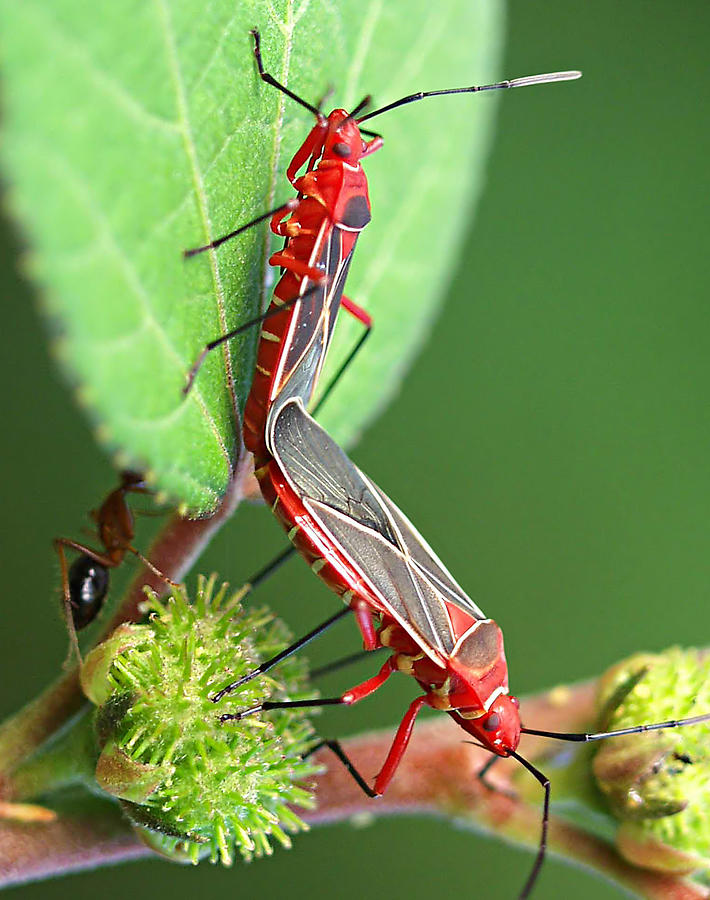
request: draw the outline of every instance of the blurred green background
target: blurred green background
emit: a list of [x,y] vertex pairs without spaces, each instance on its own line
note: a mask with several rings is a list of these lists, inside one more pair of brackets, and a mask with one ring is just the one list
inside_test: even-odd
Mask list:
[[[521,693],[592,676],[628,653],[675,644],[707,644],[710,621],[708,563],[710,320],[707,297],[710,263],[706,246],[708,180],[707,55],[710,9],[706,2],[514,2],[511,6],[505,73],[512,76],[559,68],[581,67],[585,78],[578,84],[522,91],[503,96],[488,182],[443,314],[397,401],[369,431],[353,454],[358,463],[403,507],[466,588],[504,630],[513,691]],[[50,540],[59,534],[79,536],[85,513],[113,485],[114,477],[48,357],[31,290],[16,274],[20,241],[7,229],[0,244],[4,321],[1,331],[4,508],[0,715],[13,710],[54,676],[67,645],[57,608],[58,571]],[[529,855],[435,820],[390,819],[363,829],[329,827],[298,838],[295,851],[247,867],[182,869],[160,862],[146,862],[16,889],[23,898],[149,897],[160,888],[177,900],[201,893],[299,898],[408,896],[410,900],[462,893],[493,899],[515,897],[532,860]],[[198,569],[216,570],[236,584],[284,543],[275,521],[261,508],[244,509],[215,541]],[[333,610],[333,597],[297,562],[260,591],[298,632]],[[395,724],[416,687],[400,678],[358,708],[321,716],[319,728],[330,736]],[[542,876],[537,897],[618,897],[622,894],[586,873],[552,862]],[[355,629],[344,625],[312,652],[321,661],[357,646]],[[334,691],[364,674],[368,666],[323,683]],[[442,108],[441,137],[445,141],[448,108]]]

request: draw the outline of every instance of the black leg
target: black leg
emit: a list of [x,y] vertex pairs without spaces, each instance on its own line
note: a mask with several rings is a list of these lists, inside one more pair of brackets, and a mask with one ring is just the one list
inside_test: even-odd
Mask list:
[[356,357],[364,345],[367,339],[372,334],[372,325],[369,324],[342,364],[326,387],[312,411],[312,415],[315,417],[347,369]]
[[343,749],[339,741],[324,739],[319,742],[303,755],[304,760],[324,747],[329,748],[341,762],[358,785],[367,796],[373,799],[378,797],[374,790],[370,787],[349,758]]
[[[214,703],[218,702],[225,696],[259,675],[263,674],[282,661],[295,653],[305,646],[312,640],[322,634],[343,617],[353,610],[348,606],[340,610],[334,615],[317,626],[311,631],[275,656],[268,660],[240,679],[231,683],[217,693],[211,698]],[[259,709],[276,708],[267,704],[257,708]],[[241,718],[240,714],[226,718]],[[309,706],[309,702],[304,702],[300,705]],[[256,707],[245,712],[257,711]],[[328,705],[319,702],[315,705]]]
[[203,349],[193,364],[187,375],[186,385],[183,389],[183,395],[187,395],[191,389],[197,375],[208,354],[223,344],[231,340],[250,329],[277,315],[290,307],[321,290],[323,285],[318,281],[302,293],[284,302],[279,306],[271,305],[267,311],[208,343]]
[[512,790],[499,787],[488,780],[487,776],[492,767],[503,757],[493,755],[477,774],[477,777],[486,788],[486,789],[513,799],[517,800],[518,796],[516,792]]
[[222,723],[229,721],[240,721],[249,716],[261,712],[283,709],[308,708],[313,708],[346,704],[341,696],[328,698],[314,698],[302,700],[290,701],[265,701],[236,713],[226,714],[221,715],[219,718]]
[[312,105],[296,94],[279,82],[271,75],[265,71],[261,55],[260,46],[260,33],[256,28],[249,31],[254,40],[254,53],[260,77],[264,82],[272,86],[311,112],[317,117],[320,117],[319,108]]
[[242,589],[246,589],[245,593],[249,592],[255,588],[262,582],[266,580],[296,553],[296,548],[291,545],[286,548],[279,554],[245,582]]
[[294,198],[264,213],[233,231],[216,239],[205,245],[183,251],[184,258],[189,258],[196,255],[211,249],[215,249],[227,241],[245,232],[260,223],[280,212],[295,209],[299,202],[298,198]]
[[487,778],[488,773],[491,769],[501,757],[493,755],[477,773],[477,777],[488,790],[497,791],[497,787],[488,781]]
[[361,650],[324,665],[315,669],[311,670],[310,675],[311,679],[316,679],[332,673],[367,658],[371,658],[375,654],[388,649],[384,647],[378,647],[373,650]]
[[550,781],[544,774],[516,752],[510,750],[510,755],[518,761],[536,778],[543,788],[544,792],[544,798],[540,840],[537,854],[531,871],[519,896],[519,900],[525,900],[530,894],[538,877],[546,855],[547,839],[549,819],[550,787]]

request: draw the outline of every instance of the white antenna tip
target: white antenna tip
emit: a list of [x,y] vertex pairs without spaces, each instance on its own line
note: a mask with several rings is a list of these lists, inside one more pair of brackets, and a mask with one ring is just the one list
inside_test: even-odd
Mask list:
[[508,83],[509,87],[520,87],[555,82],[576,80],[582,77],[582,72],[577,70],[566,71],[529,76],[510,80]]

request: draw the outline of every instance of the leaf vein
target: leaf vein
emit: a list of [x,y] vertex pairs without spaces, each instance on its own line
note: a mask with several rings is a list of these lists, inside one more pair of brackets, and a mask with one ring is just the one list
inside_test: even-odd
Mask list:
[[[187,99],[178,57],[173,26],[166,0],[155,0],[163,23],[165,44],[168,55],[171,77],[177,101],[179,121],[186,153],[190,166],[194,189],[197,196],[199,209],[207,242],[212,239],[208,204],[200,171],[196,148],[189,121]],[[226,315],[223,289],[215,255],[212,250],[209,254],[219,318],[223,332],[227,331]],[[237,426],[236,431],[239,443],[241,439],[241,430],[238,426],[239,414],[233,383],[231,359],[226,347],[223,354],[225,365],[227,383]],[[227,461],[231,464],[230,456],[218,430],[214,428],[218,442]],[[200,396],[200,403],[206,415],[208,413]],[[213,422],[211,415],[208,421]]]

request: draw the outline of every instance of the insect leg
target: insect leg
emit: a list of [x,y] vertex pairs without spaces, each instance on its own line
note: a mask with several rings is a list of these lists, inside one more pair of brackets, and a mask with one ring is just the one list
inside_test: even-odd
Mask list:
[[217,247],[229,240],[247,231],[262,222],[280,213],[285,214],[298,206],[299,202],[298,198],[294,198],[260,215],[231,232],[216,239],[207,244],[197,247],[189,249],[183,251],[183,257],[188,258]]
[[544,793],[543,812],[541,824],[541,835],[537,854],[531,871],[519,896],[519,900],[525,900],[530,894],[535,884],[544,861],[546,853],[549,818],[550,792],[550,780],[539,770],[523,757],[511,750],[510,755],[518,761],[536,778],[543,788]]
[[261,54],[260,45],[260,32],[256,28],[249,31],[254,40],[254,54],[257,65],[260,78],[266,83],[274,87],[314,114],[317,118],[320,116],[319,109],[303,99],[279,82],[270,74],[265,71]]
[[310,677],[314,680],[328,675],[341,669],[357,663],[366,658],[370,658],[371,654],[387,650],[388,648],[381,646],[370,650],[361,650],[345,656],[310,671]]
[[181,587],[180,583],[176,582],[171,579],[159,569],[146,557],[136,548],[131,545],[129,545],[126,549],[133,553],[143,564],[148,569],[165,583],[173,587]]
[[410,705],[399,726],[392,744],[381,770],[375,780],[374,790],[376,795],[383,794],[393,777],[399,765],[410,740],[416,717],[427,700],[427,695],[422,695],[414,700]]
[[288,300],[282,302],[280,306],[273,306],[265,312],[206,344],[188,372],[186,378],[186,384],[182,391],[183,395],[187,395],[190,391],[198,373],[209,353],[216,349],[225,343],[274,316],[278,315],[286,309],[320,290],[321,286],[320,282],[313,285],[304,292]]
[[219,702],[223,697],[259,675],[263,674],[282,661],[297,652],[315,638],[322,634],[351,611],[351,607],[345,607],[317,626],[311,631],[275,656],[266,661],[249,673],[238,680],[229,684],[210,698],[214,703]]
[[373,325],[372,319],[367,312],[346,297],[343,297],[340,304],[366,327],[364,331],[347,356],[325,388],[312,411],[313,417],[318,413],[348,368],[362,349],[372,332]]
[[65,546],[72,546],[65,539],[59,538],[53,541],[59,560],[61,577],[64,612],[65,619],[70,641],[70,646],[64,666],[68,665],[73,650],[75,654],[80,665],[82,662],[82,658],[79,646],[76,630],[73,621],[68,569],[65,551]]
[[388,659],[376,675],[347,691],[338,697],[324,698],[316,698],[293,701],[265,701],[234,714],[225,714],[219,717],[221,722],[232,721],[239,721],[257,712],[293,708],[311,708],[334,705],[351,705],[369,696],[385,683],[395,670],[392,660]]
[[320,741],[303,755],[304,760],[324,747],[329,748],[340,761],[358,785],[367,796],[373,799],[379,795],[370,787],[349,758],[343,749],[339,741],[331,739],[325,739]]

